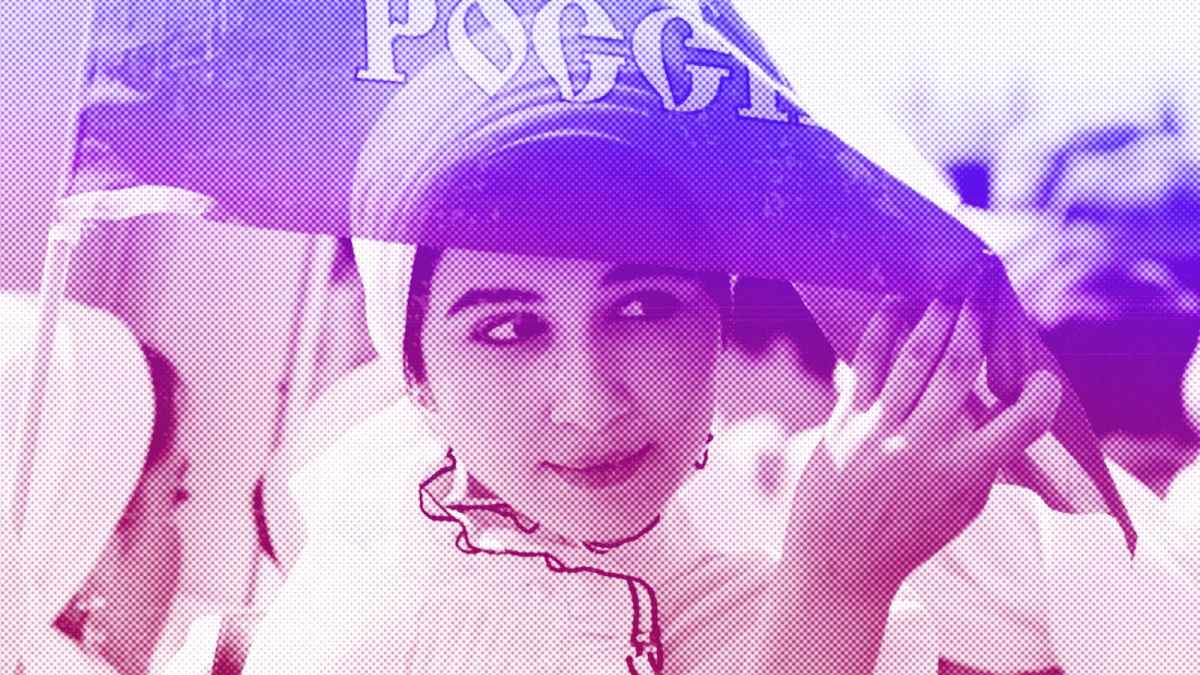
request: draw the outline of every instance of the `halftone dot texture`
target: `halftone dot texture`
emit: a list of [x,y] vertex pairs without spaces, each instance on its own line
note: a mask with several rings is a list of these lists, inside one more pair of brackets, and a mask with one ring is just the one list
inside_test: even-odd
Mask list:
[[[19,563],[20,567],[6,567],[0,578],[0,596],[5,602],[26,600],[26,625],[46,627],[32,632],[32,642],[36,646],[99,562],[138,482],[147,452],[155,414],[155,403],[147,361],[135,337],[123,323],[106,312],[69,302],[63,308],[57,331],[39,442],[26,503],[26,515],[19,555],[13,560],[11,542],[5,540],[4,563]],[[0,409],[4,448],[16,447],[17,429],[36,325],[36,302],[33,296],[0,295],[0,366],[2,370]],[[6,505],[12,499],[16,471],[8,461],[0,484]],[[24,573],[28,598],[21,598],[19,570]],[[16,639],[17,633],[5,630],[4,640]],[[5,535],[11,533],[6,520]]]
[[[613,259],[786,278],[828,286],[909,292],[924,297],[961,282],[960,272],[983,255],[983,246],[957,223],[791,106],[770,101],[761,108],[753,101],[750,69],[716,50],[686,48],[683,21],[674,19],[661,43],[666,78],[678,95],[670,102],[647,83],[645,66],[632,42],[642,21],[665,5],[614,2],[604,5],[625,38],[596,48],[626,58],[610,95],[590,104],[566,104],[527,44],[523,65],[494,92],[486,92],[443,52],[443,20],[453,3],[439,4],[437,28],[424,40],[396,38],[398,63],[413,79],[402,87],[358,81],[364,115],[347,123],[335,96],[324,96],[319,68],[263,85],[255,94],[216,115],[190,114],[161,125],[161,135],[125,146],[131,162],[145,175],[219,194],[230,210],[265,226],[533,254]],[[369,294],[371,329],[383,356],[396,363],[402,338],[409,252],[391,244],[371,249],[361,242],[358,249]],[[344,86],[361,63],[361,36],[339,29],[362,21],[356,13],[328,4],[308,15],[279,12],[267,24],[305,27],[300,33],[319,50],[326,40],[341,45],[346,67],[331,76]],[[520,672],[502,639],[481,660],[468,657],[478,646],[452,636],[463,616],[451,610],[426,635],[475,668]],[[330,558],[312,600],[333,616],[346,604],[375,602],[385,623],[387,599],[338,594],[331,574],[349,569],[357,558]],[[689,66],[726,70],[715,98],[699,112],[675,112],[688,88]],[[165,85],[139,110],[143,125],[157,129],[165,105],[192,106],[206,97],[202,77],[181,92]],[[223,165],[219,153],[170,152],[171,144],[202,136],[220,150],[222,134],[234,139],[243,161]],[[120,147],[126,129],[103,122],[122,119],[121,105],[93,109],[83,128]],[[725,6],[706,8],[714,26],[773,72]],[[540,2],[478,3],[489,22],[508,6],[527,35]],[[1114,511],[1114,495],[1094,452],[1082,459]],[[1095,449],[1077,425],[1067,444],[1076,454]],[[349,214],[343,209],[356,156],[359,177]],[[570,39],[573,68],[581,51],[603,41]],[[513,618],[493,606],[479,622]],[[1026,332],[1007,344],[1013,352],[1028,348]],[[495,35],[482,30],[473,39],[495,47]],[[838,314],[835,301],[814,310],[826,317]],[[323,154],[332,166],[327,173],[310,159]],[[759,115],[787,119],[758,119],[740,113],[753,105]],[[371,669],[369,656],[346,669]],[[497,398],[521,394],[497,385]],[[367,504],[382,514],[392,503]],[[275,55],[277,69],[295,65]],[[238,38],[251,45],[256,37],[249,31]],[[411,494],[396,507],[412,509]],[[419,583],[396,591],[421,592]],[[220,95],[237,99],[237,86]],[[245,81],[263,74],[250,67]],[[520,596],[532,613],[538,604]],[[363,136],[368,150],[357,156]]]

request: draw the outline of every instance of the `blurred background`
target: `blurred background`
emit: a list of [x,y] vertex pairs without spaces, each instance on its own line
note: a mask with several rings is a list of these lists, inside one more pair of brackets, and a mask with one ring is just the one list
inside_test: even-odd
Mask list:
[[[793,81],[811,93],[814,115],[837,117],[851,143],[883,144],[887,153],[915,149],[970,208],[962,216],[1005,260],[1017,290],[1077,385],[1110,457],[1163,499],[1196,456],[1196,418],[1200,410],[1200,299],[1200,77],[1195,48],[1200,26],[1189,4],[1156,0],[1011,4],[993,0],[947,3],[930,0],[844,1],[737,0],[736,4]],[[288,474],[338,433],[397,395],[379,376],[365,330],[361,287],[345,240],[174,217],[154,217],[106,227],[86,237],[73,266],[68,296],[111,313],[174,366],[176,422],[169,454],[186,463],[185,496],[171,513],[182,542],[175,613],[155,626],[159,645],[180,642],[190,618],[210,607],[255,609],[268,602],[302,539],[281,488]],[[746,279],[738,288],[737,334],[721,370],[724,429],[708,468],[685,495],[700,516],[742,509],[773,514],[760,532],[733,532],[715,525],[706,533],[727,548],[776,550],[796,469],[836,399],[837,362],[790,286]],[[91,2],[64,0],[54,3],[4,3],[3,24],[21,29],[0,47],[0,105],[10,122],[0,129],[0,294],[35,293],[54,201],[67,190],[73,115],[79,104]],[[161,664],[161,654],[106,659],[120,673],[150,672]],[[115,164],[74,189],[124,186],[129,180]]]
[[1196,45],[1200,30],[1194,11],[1171,2],[1065,2],[1014,5],[990,0],[950,3],[913,0],[805,3],[804,12],[776,0],[746,0],[739,4],[799,88],[812,81],[828,112],[859,129],[890,122],[961,196],[964,221],[1001,255],[1022,300],[1074,380],[1112,457],[1161,494],[1195,454],[1194,429],[1187,422],[1186,371],[1196,343],[1196,290],[1200,282],[1200,91]]

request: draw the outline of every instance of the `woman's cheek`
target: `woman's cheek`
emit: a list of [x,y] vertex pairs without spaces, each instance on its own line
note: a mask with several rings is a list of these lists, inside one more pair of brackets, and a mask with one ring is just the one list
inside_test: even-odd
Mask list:
[[513,390],[520,372],[520,360],[500,349],[464,342],[460,344],[452,344],[427,352],[428,380],[434,403],[441,409],[477,410],[484,413],[503,401]]
[[463,451],[478,447],[502,447],[529,433],[528,427],[535,423],[539,396],[529,364],[503,363],[495,359],[463,359],[456,368],[431,373],[431,381],[437,383],[432,389],[439,430],[448,444]]
[[683,414],[685,410],[705,407],[710,404],[717,352],[717,340],[702,339],[711,332],[711,327],[697,321],[687,321],[654,333],[649,332],[626,341],[621,351],[621,368],[625,380],[631,391],[637,392],[638,399],[673,414]]

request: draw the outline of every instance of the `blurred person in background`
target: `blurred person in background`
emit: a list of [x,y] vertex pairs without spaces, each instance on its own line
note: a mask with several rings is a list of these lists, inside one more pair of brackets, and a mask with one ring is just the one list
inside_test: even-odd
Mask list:
[[719,397],[722,402],[722,415],[731,422],[753,418],[764,412],[777,416],[784,431],[793,434],[823,424],[831,414],[836,397],[834,382],[837,359],[835,352],[796,290],[788,282],[754,277],[737,277],[733,289],[733,312],[720,380],[726,388]]
[[[910,579],[938,622],[946,674],[1191,671],[1165,657],[1191,648],[1176,629],[1195,615],[1195,601],[1178,597],[1200,581],[1200,539],[1171,516],[1173,497],[1161,500],[1178,469],[1196,457],[1196,430],[1189,424],[1188,363],[1194,363],[1200,316],[1193,276],[1197,254],[1196,164],[1186,116],[1169,105],[1112,115],[1111,105],[1073,115],[1062,112],[1079,101],[1067,101],[1059,109],[1034,112],[1001,141],[985,171],[955,176],[964,197],[992,211],[967,211],[967,221],[1001,255],[1017,293],[1077,389],[1141,539],[1133,562],[1105,556],[1081,535],[1083,526],[1028,511],[1015,501],[989,509],[962,536]],[[1004,560],[992,553],[1002,546],[1011,552]]]
[[[1169,524],[1157,497],[1110,460],[1110,467],[1143,535],[1140,565],[1127,569],[1123,561],[1089,557],[1087,537],[1108,527],[1093,517],[1078,519],[1043,510],[1023,490],[999,485],[987,509],[954,543],[913,575],[893,611],[896,621],[908,603],[936,621],[942,675],[1124,672],[1116,651],[1140,654],[1132,662],[1147,663],[1146,654],[1167,654],[1141,633],[1122,629],[1129,617],[1151,612],[1168,617],[1186,610],[1187,603],[1159,604],[1153,599],[1166,582],[1157,575],[1176,565],[1200,573],[1200,556],[1190,555],[1183,536]],[[705,470],[697,472],[678,495],[698,529],[721,550],[766,552],[777,557],[792,493],[826,420],[818,414],[792,416],[809,426],[785,422],[796,405],[785,396],[772,397],[770,380],[750,388],[751,375],[773,372],[794,387],[816,387],[833,395],[823,412],[827,418],[839,391],[851,390],[849,368],[830,359],[824,379],[800,354],[824,354],[823,337],[814,341],[805,324],[811,321],[798,295],[785,283],[738,279],[727,355],[722,411],[728,417],[711,448]],[[1098,234],[1075,233],[1075,246],[1057,248],[1051,269],[1074,271],[1047,279],[1048,295],[1079,309],[1071,322],[1065,316],[1046,337],[1072,376],[1111,457],[1123,444],[1123,460],[1145,445],[1159,450],[1160,463],[1139,463],[1130,471],[1161,486],[1184,457],[1191,457],[1179,393],[1181,378],[1200,326],[1193,295],[1162,267],[1148,262],[1119,269],[1096,262],[1109,260],[1107,246],[1096,246]],[[1126,408],[1116,416],[1105,413],[1106,389],[1120,388]],[[1117,596],[1111,609],[1077,600],[1088,594]],[[1138,319],[1154,322],[1150,338],[1137,342]],[[1122,378],[1145,382],[1145,386],[1121,387]],[[734,516],[750,527],[728,527]],[[1112,640],[1113,629],[1128,635],[1124,640]],[[1151,354],[1130,355],[1131,344]],[[1126,615],[1130,601],[1138,608]]]
[[385,383],[365,325],[363,291],[355,263],[351,240],[339,237],[335,243],[324,285],[317,332],[309,366],[308,388],[301,413],[284,436],[280,450],[272,454],[255,485],[252,497],[257,537],[262,557],[257,565],[255,596],[269,598],[280,584],[303,545],[303,527],[285,485],[287,478],[317,452],[359,420],[400,398],[401,392]]
[[[1200,332],[1200,298],[1189,284],[1200,260],[1200,173],[1184,119],[1175,108],[1165,104],[1158,113],[1144,118],[1117,118],[1060,129],[1031,125],[1009,138],[995,168],[998,223],[1023,224],[1026,230],[1003,255],[1017,290],[1075,384],[1108,456],[1162,496],[1177,472],[1194,458],[1198,440],[1187,419],[1182,392],[1185,372]],[[1006,218],[1018,212],[1034,216]]]
[[[19,659],[25,675],[58,673],[142,675],[149,672],[176,599],[182,553],[174,512],[188,497],[185,481],[188,461],[173,452],[177,380],[171,364],[153,348],[140,345],[124,325],[100,310],[72,303],[64,307],[39,447],[28,502],[21,549],[32,570],[24,615],[29,635]],[[4,363],[2,418],[7,441],[14,440],[23,380],[22,353],[32,333],[34,313],[33,299],[0,295],[0,363]],[[0,580],[2,593],[15,602],[21,598],[15,575]]]
[[56,629],[79,644],[84,652],[98,656],[123,675],[147,673],[170,612],[178,585],[183,551],[174,512],[190,497],[185,484],[189,461],[171,453],[176,414],[177,377],[169,361],[153,348],[143,347],[156,396],[153,429],[138,485],[94,569],[55,622]]
[[1145,260],[1134,265],[1096,270],[1093,274],[1078,280],[1072,294],[1063,298],[1065,317],[1047,330],[1044,337],[1077,388],[1106,455],[1162,497],[1177,472],[1196,458],[1197,438],[1187,419],[1183,397],[1184,375],[1200,334],[1200,298],[1177,282],[1166,266]]

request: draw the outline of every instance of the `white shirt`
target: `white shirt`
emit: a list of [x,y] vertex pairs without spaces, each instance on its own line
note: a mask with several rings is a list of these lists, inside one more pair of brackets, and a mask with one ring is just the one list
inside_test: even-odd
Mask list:
[[[245,668],[245,674],[350,672],[523,674],[528,672],[629,675],[624,659],[629,648],[630,590],[627,582],[603,577],[549,573],[543,560],[458,552],[453,544],[454,527],[425,518],[418,507],[416,488],[443,451],[427,437],[414,436],[413,417],[401,405],[363,423],[297,475],[291,489],[306,518],[309,542],[258,632]],[[672,568],[671,581],[654,589],[668,608],[662,626],[668,647],[666,673],[696,672],[695,667],[731,672],[740,647],[739,631],[753,621],[770,561],[764,556],[715,555],[689,538],[686,517],[673,507],[656,530],[616,553],[640,546]],[[937,673],[932,628],[912,597],[899,601],[878,673],[912,675]],[[722,655],[702,666],[688,657],[711,652],[713,640],[720,640]],[[582,552],[568,553],[570,566],[589,559]]]
[[1115,463],[1108,465],[1139,535],[1136,557],[1129,557],[1121,528],[1106,515],[1069,515],[1050,510],[1031,490],[1007,485],[996,486],[982,515],[946,548],[908,579],[935,619],[942,655],[955,662],[991,672],[1008,673],[1059,667],[1068,675],[1126,675],[1132,673],[1200,673],[1200,572],[1193,539],[1170,518],[1165,504]]

